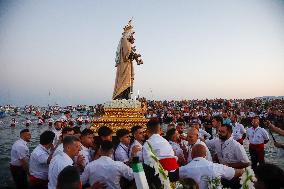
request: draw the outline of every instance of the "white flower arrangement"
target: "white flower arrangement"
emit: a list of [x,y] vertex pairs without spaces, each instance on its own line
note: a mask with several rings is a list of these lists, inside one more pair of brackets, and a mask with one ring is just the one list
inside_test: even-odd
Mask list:
[[164,189],[172,189],[168,176],[168,172],[165,170],[163,168],[159,161],[159,160],[154,151],[152,147],[149,142],[146,142],[148,146],[148,153],[150,157],[150,167],[154,168],[155,172],[155,175],[159,174],[158,175],[159,177],[163,186],[164,186]]
[[124,99],[120,100],[114,100],[107,102],[104,104],[104,108],[141,108],[141,102],[140,102],[136,100],[131,99],[125,100],[127,99]]
[[242,185],[241,189],[255,189],[254,184],[254,182],[258,181],[257,180],[255,176],[254,172],[251,167],[247,167],[246,169],[245,167],[245,172],[243,173],[241,177],[240,184]]
[[208,189],[222,189],[223,187],[221,183],[221,178],[219,177],[214,178],[208,177],[206,177],[205,180],[207,181]]

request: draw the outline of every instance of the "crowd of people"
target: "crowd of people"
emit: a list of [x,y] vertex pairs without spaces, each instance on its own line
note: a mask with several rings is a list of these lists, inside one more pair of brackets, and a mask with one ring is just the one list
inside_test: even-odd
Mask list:
[[[284,130],[280,128],[283,123],[283,101],[243,100],[228,101],[222,100],[205,100],[203,101],[177,101],[167,102],[147,101],[148,110],[145,115],[149,120],[146,128],[138,125],[134,126],[130,130],[120,129],[115,133],[106,125],[99,128],[96,132],[87,128],[82,130],[70,121],[71,118],[68,111],[59,119],[53,123],[53,128],[45,131],[40,136],[40,144],[30,153],[26,143],[32,138],[28,128],[21,130],[20,139],[16,141],[12,147],[10,169],[17,188],[57,189],[102,188],[135,188],[134,174],[131,165],[135,159],[140,161],[143,165],[149,188],[162,188],[161,179],[155,174],[155,170],[151,166],[151,157],[148,145],[150,144],[164,170],[168,170],[170,182],[185,180],[192,180],[191,184],[203,189],[208,187],[208,179],[220,177],[223,186],[229,188],[240,188],[240,177],[243,173],[245,168],[251,166],[258,180],[254,183],[255,188],[275,189],[284,187],[284,171],[276,166],[265,162],[265,155],[264,146],[270,139],[268,132],[262,125],[284,137]],[[248,140],[250,159],[243,145],[244,140]],[[283,144],[275,142],[275,147],[284,148]],[[166,129],[162,129],[161,125],[166,125]]]

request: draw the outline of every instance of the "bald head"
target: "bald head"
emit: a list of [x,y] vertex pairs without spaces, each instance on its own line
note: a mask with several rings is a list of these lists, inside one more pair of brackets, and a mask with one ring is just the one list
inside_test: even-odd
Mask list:
[[202,158],[206,157],[206,149],[204,145],[200,144],[195,144],[197,145],[194,145],[192,149],[192,153],[191,156],[192,154],[192,159],[199,157],[204,157]]
[[196,143],[198,139],[198,130],[196,128],[192,127],[188,130],[187,136],[187,140],[190,145],[192,145]]

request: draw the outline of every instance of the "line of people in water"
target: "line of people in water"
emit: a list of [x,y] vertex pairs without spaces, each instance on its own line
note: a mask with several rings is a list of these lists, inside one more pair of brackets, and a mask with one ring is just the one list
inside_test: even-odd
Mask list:
[[[119,129],[115,134],[107,125],[99,128],[94,138],[94,131],[89,129],[80,130],[80,127],[75,127],[62,119],[55,121],[53,130],[46,130],[40,136],[40,144],[30,153],[27,144],[32,136],[28,129],[23,129],[20,134],[20,138],[12,145],[10,169],[17,188],[57,189],[88,188],[135,188],[134,173],[130,167],[134,158],[138,158],[143,164],[149,188],[161,188],[161,182],[151,165],[150,153],[147,143],[151,145],[161,165],[169,174],[169,179],[173,182],[180,180],[190,180],[195,187],[203,189],[208,187],[206,179],[211,178],[221,177],[223,186],[233,188],[240,188],[240,177],[243,173],[245,168],[251,165],[258,179],[255,184],[255,188],[275,189],[284,187],[284,171],[276,166],[265,162],[265,155],[264,146],[269,140],[269,136],[266,130],[260,126],[261,116],[256,114],[251,117],[251,126],[247,129],[239,122],[240,114],[234,114],[229,117],[224,114],[217,114],[205,121],[196,116],[190,116],[188,123],[190,128],[185,128],[185,122],[169,123],[164,133],[161,127],[161,120],[154,116],[150,118],[146,128],[139,126],[133,126],[131,130]],[[266,122],[267,126],[280,134],[284,131],[270,122]],[[248,140],[250,160],[243,146],[243,140]],[[207,132],[205,125],[209,125],[211,121],[210,128],[211,132]],[[68,120],[68,115],[62,116]],[[281,143],[279,147],[283,147]]]

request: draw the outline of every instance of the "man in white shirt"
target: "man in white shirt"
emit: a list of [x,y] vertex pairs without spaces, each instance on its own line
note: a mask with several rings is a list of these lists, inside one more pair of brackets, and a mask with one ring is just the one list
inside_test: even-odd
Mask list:
[[28,187],[27,176],[28,170],[29,164],[28,166],[29,158],[29,149],[27,146],[27,142],[29,142],[31,138],[31,135],[28,129],[22,129],[20,133],[20,139],[15,142],[12,147],[11,151],[11,155],[10,170],[17,189],[27,189]]
[[81,142],[81,149],[79,153],[80,155],[84,157],[83,167],[84,167],[90,162],[93,160],[94,156],[93,152],[92,147],[94,147],[94,134],[92,130],[85,128],[81,133],[81,138],[80,136]]
[[61,140],[59,142],[57,146],[55,146],[55,150],[53,154],[53,158],[54,157],[58,154],[62,152],[63,152],[63,144],[62,142],[66,136],[70,136],[74,135],[74,131],[73,128],[69,127],[66,127],[62,129],[62,135],[60,136]]
[[179,165],[184,165],[186,163],[183,150],[182,149],[178,143],[178,142],[180,139],[179,137],[180,135],[176,129],[175,128],[171,128],[173,129],[168,130],[166,134],[166,137],[164,137],[168,140],[174,151],[176,156],[178,157],[178,161]]
[[[207,140],[206,142],[207,146],[215,152],[216,152],[218,159],[219,163],[226,165],[233,168],[242,169],[248,167],[250,164],[250,162],[243,146],[235,140],[233,139],[232,134],[232,126],[228,124],[223,124],[220,128],[219,126],[218,134],[219,138],[215,138],[211,140]],[[239,183],[240,183],[239,179],[234,179],[229,181],[224,179],[222,183],[224,187],[228,187],[234,189],[238,189],[241,187]]]
[[194,145],[199,144],[204,145],[204,146],[206,150],[206,154],[205,158],[209,161],[212,161],[212,158],[209,150],[205,143],[198,138],[198,130],[195,128],[190,128],[188,131],[187,136],[187,140],[189,145],[188,150],[188,155],[187,162],[193,161],[192,160],[192,155],[191,157],[192,151],[192,149]]
[[227,166],[211,162],[205,159],[206,153],[206,149],[204,145],[200,144],[197,144],[193,147],[192,152],[192,156],[193,160],[189,163],[186,165],[179,168],[179,178],[183,179],[188,178],[192,178],[198,185],[200,189],[208,189],[207,180],[212,179],[218,178],[219,177],[224,178],[230,180],[235,177],[237,178],[241,176],[243,172],[243,170],[239,169],[235,169]]
[[116,135],[120,142],[117,147],[114,154],[114,160],[116,161],[120,161],[126,163],[126,164],[129,163],[129,158],[130,160],[129,153],[130,138],[129,131],[126,129],[119,129],[118,131],[117,129]]
[[167,140],[160,135],[162,131],[161,132],[160,124],[158,119],[152,118],[154,119],[149,120],[147,124],[147,134],[149,138],[143,146],[142,153],[143,160],[146,165],[150,165],[150,156],[148,150],[148,143],[152,146],[153,150],[157,156],[161,164],[165,170],[169,171],[174,170],[178,168],[177,158],[175,155],[172,147]]
[[102,141],[100,149],[101,157],[98,159],[91,162],[86,166],[84,171],[82,175],[81,176],[81,180],[84,184],[88,183],[92,185],[96,182],[100,182],[105,184],[106,185],[108,189],[116,189],[125,188],[120,186],[120,180],[122,177],[128,180],[133,180],[134,176],[132,169],[122,162],[118,161],[114,161],[111,157],[113,153],[113,146],[112,142],[108,141]]
[[62,132],[62,122],[60,120],[56,120],[54,124],[54,129],[51,130],[55,133],[55,137],[53,143],[54,147],[58,146],[61,141],[60,136],[61,138]]
[[54,121],[52,117],[48,118],[47,122],[48,122],[49,127],[52,127]]
[[198,131],[198,133],[199,139],[204,141],[205,140],[210,138],[211,136],[211,135],[202,129],[201,130],[200,125],[198,121],[194,121],[190,123],[193,125],[191,126],[197,129]]
[[225,124],[223,124],[219,129],[218,134],[219,138],[215,138],[211,140],[206,140],[206,142],[205,142],[209,149],[213,150],[216,153],[218,157],[219,163],[235,168],[245,168],[250,165],[250,163],[247,155],[243,146],[235,140],[233,139],[232,134],[232,129],[231,125]]
[[66,136],[63,141],[63,148],[64,148],[63,152],[58,154],[53,158],[52,159],[49,165],[48,176],[48,189],[56,189],[57,181],[58,174],[67,166],[69,165],[73,165],[73,161],[74,157],[78,155],[81,147],[80,141],[77,137],[73,136]]
[[239,143],[243,145],[243,140],[245,139],[246,135],[246,131],[243,125],[237,122],[238,121],[238,117],[236,114],[232,116],[231,119],[232,122],[231,123],[233,130],[232,135],[234,140],[238,141]]
[[[145,133],[143,127],[139,126],[133,126],[131,129],[132,136],[134,137],[134,140],[130,147],[129,154],[129,155],[134,154],[135,157],[139,157],[139,160],[141,163],[142,159],[142,146],[144,142],[145,138]],[[136,155],[134,152],[134,148],[138,149],[137,150]]]
[[47,189],[48,187],[48,166],[51,160],[53,151],[53,145],[52,143],[55,136],[55,134],[51,131],[44,131],[40,136],[40,144],[35,148],[31,154],[29,165],[30,174],[29,178],[30,184],[30,189]]
[[217,135],[218,131],[218,129],[223,123],[223,118],[219,115],[215,116],[214,116],[212,120],[212,126],[215,130],[215,133],[213,133],[213,137],[218,137],[218,133]]
[[167,140],[160,135],[162,133],[159,120],[157,119],[150,119],[147,124],[147,129],[146,131],[149,138],[144,144],[142,150],[142,158],[145,165],[144,166],[145,174],[148,181],[148,183],[152,183],[156,188],[160,188],[161,187],[161,183],[159,177],[155,175],[155,171],[150,165],[151,162],[148,144],[149,144],[153,147],[152,148],[164,169],[168,171],[172,171],[177,170],[179,166],[177,162],[177,158],[175,155],[172,147]]
[[262,164],[266,163],[265,162],[264,157],[265,154],[264,149],[264,144],[266,144],[269,140],[269,136],[267,132],[264,128],[259,127],[259,117],[257,116],[255,116],[252,121],[252,127],[248,128],[247,131],[247,137],[249,141],[249,152],[251,157],[252,167],[254,169],[256,168],[257,164],[257,163]]

